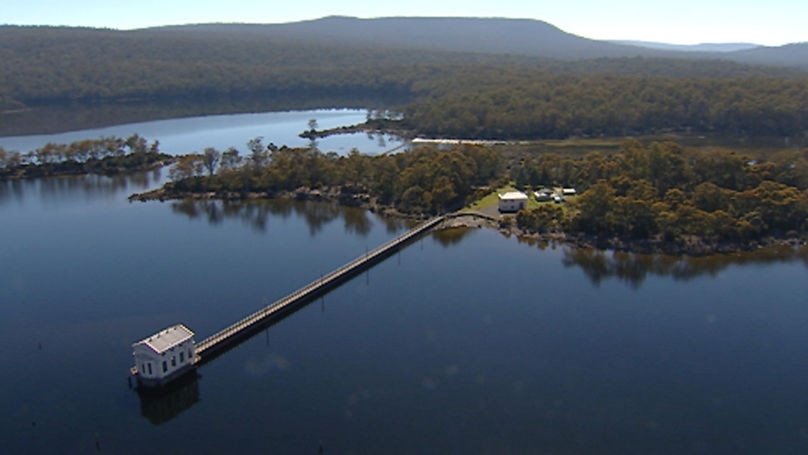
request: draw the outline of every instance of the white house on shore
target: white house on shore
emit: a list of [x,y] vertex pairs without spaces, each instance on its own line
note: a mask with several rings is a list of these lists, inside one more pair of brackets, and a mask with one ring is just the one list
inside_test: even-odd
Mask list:
[[139,385],[150,387],[163,385],[191,369],[196,362],[194,332],[182,324],[177,324],[161,331],[132,345],[134,361],[132,372],[136,377]]
[[511,192],[507,192],[503,194],[498,194],[498,207],[500,212],[516,212],[520,210],[525,209],[527,205],[528,197],[525,193],[515,191]]

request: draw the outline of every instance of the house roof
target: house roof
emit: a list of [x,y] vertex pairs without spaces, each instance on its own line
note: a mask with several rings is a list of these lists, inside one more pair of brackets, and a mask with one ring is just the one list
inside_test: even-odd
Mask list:
[[194,332],[182,324],[177,324],[159,332],[134,344],[133,346],[142,344],[147,346],[159,354],[168,350],[194,337]]
[[512,192],[507,192],[503,194],[498,194],[499,198],[502,200],[524,200],[528,199],[528,196],[521,192],[516,191]]

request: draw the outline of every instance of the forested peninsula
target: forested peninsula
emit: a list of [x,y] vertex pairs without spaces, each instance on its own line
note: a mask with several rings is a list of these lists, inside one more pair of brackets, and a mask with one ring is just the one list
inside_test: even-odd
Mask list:
[[[165,106],[206,106],[202,113],[257,111],[283,99],[283,106],[358,107],[401,113],[395,120],[375,119],[357,127],[403,132],[409,137],[497,141],[501,146],[456,145],[448,149],[416,146],[406,152],[372,157],[354,151],[344,156],[316,149],[266,145],[259,137],[249,142],[246,152],[210,149],[178,158],[170,171],[171,182],[159,190],[133,199],[286,197],[323,198],[414,217],[459,210],[503,187],[531,191],[541,187],[575,187],[580,195],[563,205],[531,203],[522,213],[501,218],[500,227],[510,232],[612,248],[694,254],[752,248],[769,242],[806,241],[808,208],[808,43],[719,54],[651,50],[578,38],[540,21],[433,19],[360,20],[352,18],[327,18],[282,26],[216,24],[123,31],[53,27],[0,26],[0,118],[10,125],[27,113],[80,106],[120,107],[143,106],[162,112]],[[8,178],[133,168],[119,160],[169,160],[119,140],[102,145],[48,147],[35,151],[0,151],[0,173]],[[666,137],[778,138],[783,147],[764,151],[689,146],[660,139]],[[549,152],[531,144],[544,140],[607,140],[625,139],[622,145],[605,149],[577,147],[575,152]],[[313,139],[328,132],[308,131],[302,134]]]
[[267,147],[257,138],[250,142],[250,154],[242,157],[234,148],[222,153],[209,147],[204,154],[183,156],[171,169],[172,181],[157,191],[132,196],[131,200],[159,200],[189,198],[240,199],[262,197],[294,197],[304,199],[325,199],[405,216],[422,217],[464,209],[499,188],[513,185],[528,192],[543,187],[573,186],[581,193],[566,204],[538,203],[513,215],[502,215],[498,226],[506,231],[586,245],[646,252],[704,254],[754,248],[771,243],[804,242],[808,237],[808,150],[783,152],[760,161],[727,149],[693,150],[672,142],[643,143],[629,139],[612,153],[593,152],[577,157],[549,153],[534,157],[522,154],[504,154],[483,146],[460,144],[448,150],[425,146],[393,155],[368,156],[355,151],[344,157],[310,148]]

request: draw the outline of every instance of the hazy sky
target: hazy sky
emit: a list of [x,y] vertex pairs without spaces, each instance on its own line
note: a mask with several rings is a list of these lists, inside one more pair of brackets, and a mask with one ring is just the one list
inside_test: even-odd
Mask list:
[[407,0],[395,1],[373,0],[307,0],[301,1],[241,0],[140,0],[125,2],[105,0],[0,0],[0,24],[74,25],[128,29],[162,25],[215,22],[275,23],[313,19],[330,15],[344,15],[364,18],[398,16],[463,16],[525,18],[544,20],[568,32],[595,39],[628,39],[687,44],[707,42],[751,42],[768,45],[808,41],[808,0],[682,0],[659,2],[644,0],[553,0],[500,0],[483,2],[470,0]]

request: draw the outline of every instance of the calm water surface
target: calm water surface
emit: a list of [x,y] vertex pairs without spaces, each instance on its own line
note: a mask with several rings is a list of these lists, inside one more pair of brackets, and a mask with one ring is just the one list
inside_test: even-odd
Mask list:
[[403,231],[406,226],[360,210],[285,201],[248,203],[127,203],[127,194],[154,186],[162,177],[154,173],[134,178],[85,177],[0,184],[0,358],[4,364],[0,390],[0,436],[6,453],[141,453],[159,447],[171,453],[275,452],[280,453],[337,453],[505,453],[804,453],[808,448],[808,396],[804,392],[808,368],[806,255],[789,260],[713,261],[712,265],[632,259],[621,255],[529,246],[487,230],[451,231],[423,239],[201,368],[200,376],[161,400],[142,399],[126,385],[131,343],[175,322],[185,323],[204,337]]
[[[245,153],[247,141],[256,137],[263,137],[265,144],[274,143],[279,146],[300,147],[310,145],[309,141],[298,136],[302,131],[307,130],[309,119],[316,119],[319,130],[362,123],[366,120],[367,111],[355,109],[333,109],[329,110],[318,110],[219,115],[204,116],[133,123],[107,127],[53,134],[0,137],[0,148],[25,152],[44,146],[47,142],[69,143],[74,141],[105,136],[127,137],[136,133],[151,141],[159,140],[161,151],[171,154],[183,154],[202,151],[205,147],[214,147],[222,151],[232,146]],[[367,154],[377,154],[396,148],[402,144],[400,139],[386,135],[369,135],[365,133],[335,135],[318,140],[316,145],[324,152],[332,151],[341,154],[346,154],[354,147]]]
[[132,343],[176,321],[185,323],[202,338],[404,231],[407,226],[358,209],[285,201],[241,203],[201,202],[127,203],[128,194],[156,186],[164,176],[158,172],[127,178],[86,177],[0,183],[0,410],[0,440],[4,453],[142,453],[159,449],[171,453],[320,453],[411,453],[806,453],[808,449],[808,339],[808,258],[807,254],[737,256],[690,261],[530,246],[488,230],[456,230],[428,236],[199,369],[200,376],[160,399],[142,399],[126,385]]

